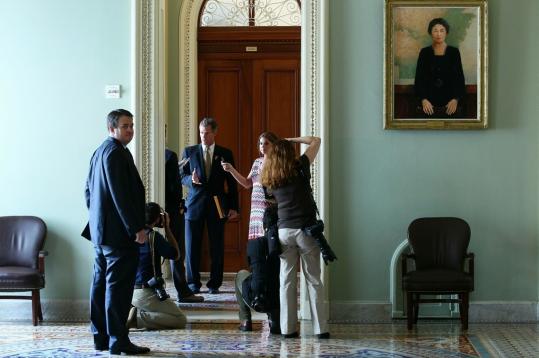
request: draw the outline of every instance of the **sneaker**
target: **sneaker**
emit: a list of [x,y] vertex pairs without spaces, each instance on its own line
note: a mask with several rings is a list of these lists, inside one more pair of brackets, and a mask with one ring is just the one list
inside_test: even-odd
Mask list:
[[204,297],[193,294],[192,295],[185,297],[180,297],[178,298],[178,302],[183,303],[199,303],[204,302]]
[[128,329],[133,328],[137,328],[137,308],[135,307],[131,307],[126,324],[126,325]]

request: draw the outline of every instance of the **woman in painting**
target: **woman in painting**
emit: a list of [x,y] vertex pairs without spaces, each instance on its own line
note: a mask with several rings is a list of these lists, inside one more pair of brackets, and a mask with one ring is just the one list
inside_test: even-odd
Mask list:
[[431,20],[428,26],[428,32],[432,39],[432,44],[424,48],[420,51],[417,63],[415,81],[415,92],[420,101],[418,111],[423,114],[430,117],[447,118],[462,116],[462,103],[465,93],[465,83],[460,53],[458,48],[447,45],[445,41],[450,31],[450,27],[446,20],[442,18],[436,18]]

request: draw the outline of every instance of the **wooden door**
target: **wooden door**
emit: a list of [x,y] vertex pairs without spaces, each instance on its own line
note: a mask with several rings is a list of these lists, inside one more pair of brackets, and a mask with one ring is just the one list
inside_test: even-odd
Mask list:
[[[300,77],[299,32],[293,34],[298,42],[296,47],[286,42],[286,50],[279,50],[279,45],[265,43],[265,46],[257,46],[261,51],[254,53],[239,52],[246,47],[240,44],[225,46],[220,41],[211,45],[207,41],[201,46],[199,41],[198,80],[198,118],[208,116],[216,119],[219,126],[215,142],[232,150],[236,168],[242,175],[247,176],[255,158],[259,156],[257,140],[260,134],[265,131],[271,131],[282,137],[291,137],[299,135],[300,111]],[[225,255],[224,268],[226,272],[236,272],[243,268],[247,268],[246,251],[250,213],[250,203],[251,189],[245,189],[238,184],[239,193],[240,215],[239,220],[229,221],[225,227]],[[205,271],[209,270],[209,258],[207,239],[204,238],[201,269]],[[212,40],[217,35],[212,28]],[[236,29],[233,35],[237,35]]]

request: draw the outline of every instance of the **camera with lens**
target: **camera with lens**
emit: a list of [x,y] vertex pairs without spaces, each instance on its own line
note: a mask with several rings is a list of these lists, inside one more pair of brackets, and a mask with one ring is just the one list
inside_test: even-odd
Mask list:
[[322,220],[317,220],[315,224],[302,228],[305,234],[314,238],[320,249],[323,260],[327,266],[329,262],[332,262],[337,259],[337,258],[323,234],[324,228],[324,224]]
[[251,303],[251,307],[257,312],[267,312],[266,309],[266,299],[264,294],[259,294],[254,297]]
[[168,298],[170,297],[166,291],[164,287],[164,281],[162,277],[152,277],[147,283],[148,287],[153,289],[155,292],[160,301],[164,301]]
[[310,226],[305,227],[304,230],[305,234],[307,234],[309,236],[315,237],[323,233],[324,229],[324,224],[322,220],[317,220],[316,223]]

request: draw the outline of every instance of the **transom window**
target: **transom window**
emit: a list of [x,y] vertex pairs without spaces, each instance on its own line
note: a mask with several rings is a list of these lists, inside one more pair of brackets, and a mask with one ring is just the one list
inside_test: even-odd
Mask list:
[[200,19],[200,27],[236,27],[259,26],[301,26],[301,0],[207,0],[202,8]]

